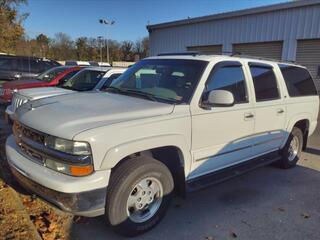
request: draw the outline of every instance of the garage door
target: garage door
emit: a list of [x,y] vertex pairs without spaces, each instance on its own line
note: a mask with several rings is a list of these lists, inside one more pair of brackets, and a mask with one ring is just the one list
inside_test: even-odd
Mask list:
[[222,52],[222,45],[207,45],[205,46],[188,46],[187,49],[189,51],[194,51],[205,52],[209,52],[213,54],[221,54]]
[[282,52],[282,42],[263,42],[259,43],[255,43],[235,44],[233,46],[233,52],[241,54],[254,56],[266,58],[275,59],[281,60]]
[[307,67],[311,73],[315,81],[318,90],[320,90],[320,39],[315,39],[317,40],[298,40],[297,47],[296,62]]

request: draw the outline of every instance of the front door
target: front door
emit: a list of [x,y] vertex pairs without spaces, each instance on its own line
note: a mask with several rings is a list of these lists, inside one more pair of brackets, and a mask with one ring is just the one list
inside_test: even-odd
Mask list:
[[226,61],[216,64],[210,74],[205,87],[204,94],[212,90],[227,90],[234,94],[235,105],[228,107],[201,107],[201,103],[198,107],[191,110],[192,118],[192,146],[193,162],[188,179],[203,175],[235,164],[248,159],[252,156],[252,144],[253,146],[252,135],[254,132],[254,111],[251,100],[249,95],[248,84],[244,69],[241,63],[237,61]]

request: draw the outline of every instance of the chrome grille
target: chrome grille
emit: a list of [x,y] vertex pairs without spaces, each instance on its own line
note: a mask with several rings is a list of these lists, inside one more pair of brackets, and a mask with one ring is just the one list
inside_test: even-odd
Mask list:
[[13,132],[16,142],[22,151],[23,152],[27,155],[33,159],[42,163],[44,159],[41,153],[31,147],[28,143],[29,142],[34,142],[39,144],[44,145],[45,139],[45,135],[22,125],[16,121],[15,120],[13,128]]
[[29,101],[28,98],[25,97],[17,93],[14,93],[12,100],[12,109],[14,113],[21,105],[22,105]]

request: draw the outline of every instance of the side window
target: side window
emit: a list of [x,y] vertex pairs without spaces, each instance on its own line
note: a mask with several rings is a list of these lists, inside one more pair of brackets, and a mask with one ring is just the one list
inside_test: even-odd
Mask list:
[[60,79],[59,84],[59,85],[64,83],[71,78],[77,73],[80,71],[78,70],[74,71],[73,71],[67,74],[63,77]]
[[22,60],[21,58],[21,65],[19,66],[19,70],[23,72],[24,72],[41,73],[41,63],[38,61],[34,59],[23,58]]
[[105,82],[101,89],[102,90],[103,90],[109,87],[113,81],[114,80],[118,78],[121,74],[122,73],[117,73],[113,74],[110,76],[108,78]]
[[265,101],[279,99],[280,97],[278,89],[277,81],[272,67],[256,64],[258,65],[250,64],[249,64],[255,90],[256,100],[257,102],[261,101]]
[[299,67],[282,64],[279,64],[279,66],[286,84],[288,91],[290,97],[307,96],[317,95],[317,91],[314,83],[312,78],[310,74],[306,69]]
[[227,65],[217,68],[215,67],[207,83],[206,89],[208,92],[212,90],[225,90],[229,91],[234,94],[235,104],[244,103],[248,102],[248,97],[246,91],[245,78],[242,67],[239,62],[237,65]]
[[15,67],[16,69],[16,59],[8,57],[0,57],[0,70],[5,70],[9,71],[16,70]]

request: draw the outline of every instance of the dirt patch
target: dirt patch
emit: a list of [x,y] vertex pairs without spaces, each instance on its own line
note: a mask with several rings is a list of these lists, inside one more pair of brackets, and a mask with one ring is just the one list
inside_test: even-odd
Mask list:
[[36,240],[41,238],[37,233],[36,228],[32,224],[29,219],[29,215],[26,211],[19,198],[12,188],[11,188],[4,182],[0,179],[0,239],[8,240],[19,239],[29,239]]
[[[29,239],[60,240],[69,239],[69,227],[72,222],[73,216],[59,210],[38,198],[27,192],[16,182],[10,171],[8,163],[5,156],[5,147],[4,147],[6,139],[11,133],[11,127],[4,124],[2,120],[0,120],[0,239],[10,240],[17,239]],[[1,113],[4,109],[0,109],[0,119],[3,115]]]

